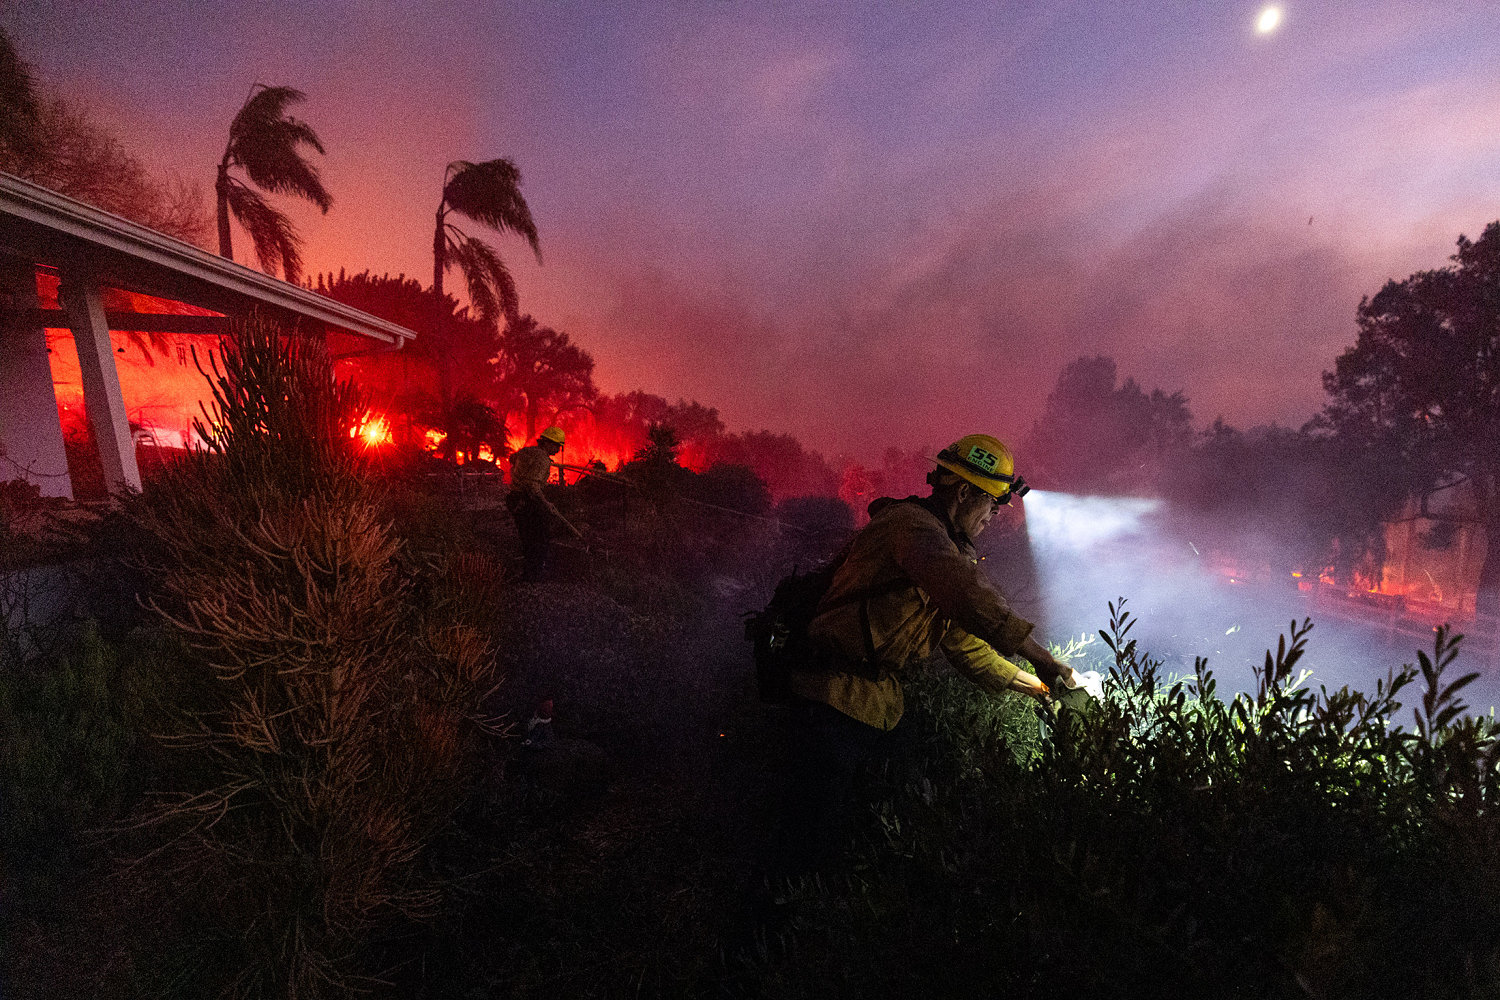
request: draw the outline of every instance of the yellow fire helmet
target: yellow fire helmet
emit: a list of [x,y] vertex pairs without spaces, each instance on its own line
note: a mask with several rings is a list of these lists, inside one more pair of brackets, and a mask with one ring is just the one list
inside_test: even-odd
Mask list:
[[1012,497],[1023,497],[1029,490],[1023,479],[1014,474],[1014,458],[1009,448],[997,438],[982,434],[972,434],[963,437],[946,448],[935,458],[936,464],[956,474],[993,497],[1009,504]]
[[553,442],[561,447],[565,442],[565,437],[564,432],[559,426],[550,426],[540,433],[539,438]]

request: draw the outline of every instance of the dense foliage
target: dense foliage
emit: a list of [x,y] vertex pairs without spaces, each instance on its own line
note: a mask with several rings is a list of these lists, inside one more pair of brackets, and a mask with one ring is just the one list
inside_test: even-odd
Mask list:
[[[1265,662],[1255,691],[1221,698],[1207,663],[1174,679],[1131,640],[1133,621],[1118,607],[1102,641],[1072,651],[1082,666],[1106,647],[1107,701],[1095,711],[1038,717],[1028,701],[987,698],[936,666],[909,684],[909,715],[893,755],[860,781],[868,808],[841,870],[807,882],[767,885],[758,873],[786,769],[776,710],[755,704],[735,613],[759,604],[781,573],[828,558],[853,526],[849,508],[827,497],[780,502],[745,467],[681,468],[675,433],[661,425],[620,477],[588,479],[554,497],[590,546],[558,546],[556,583],[507,587],[496,564],[514,550],[508,519],[444,478],[374,476],[353,437],[360,401],[331,380],[322,354],[253,325],[218,372],[208,451],[168,470],[101,535],[140,577],[125,580],[147,603],[136,619],[45,634],[7,627],[0,691],[12,994],[182,995],[343,996],[362,988],[393,995],[866,997],[918,995],[1486,996],[1500,986],[1500,956],[1483,930],[1500,916],[1500,751],[1494,722],[1465,715],[1451,634],[1368,693],[1312,691],[1297,673],[1308,624],[1297,625]],[[517,737],[541,700],[554,702],[561,736],[545,754],[492,736],[485,720],[503,716]]]
[[[72,849],[48,862],[74,902],[62,912],[28,911],[20,996],[44,995],[62,967],[100,995],[186,995],[206,981],[290,996],[276,928],[294,927],[331,996],[369,970],[387,969],[391,996],[932,996],[1488,996],[1500,980],[1490,926],[1500,886],[1496,728],[1463,714],[1451,635],[1368,694],[1312,691],[1297,674],[1307,625],[1297,625],[1264,665],[1256,691],[1223,699],[1205,663],[1188,678],[1169,678],[1132,640],[1132,622],[1120,608],[1102,641],[1071,651],[1082,665],[1109,645],[1107,701],[1096,713],[1039,718],[1028,701],[987,698],[941,668],[913,680],[899,749],[860,782],[868,807],[842,870],[808,882],[769,886],[757,874],[784,769],[776,710],[755,704],[736,617],[791,565],[824,559],[850,523],[825,500],[775,507],[738,477],[680,473],[659,491],[600,480],[558,497],[597,547],[560,551],[558,583],[500,589],[485,614],[508,682],[485,703],[523,729],[538,700],[553,699],[562,740],[546,754],[522,749],[518,738],[487,745],[488,768],[454,770],[450,754],[469,698],[432,705],[441,676],[466,685],[437,622],[474,620],[445,578],[482,591],[483,563],[440,566],[455,515],[441,496],[391,495],[404,556],[372,561],[348,538],[340,604],[369,624],[328,646],[330,661],[369,665],[432,649],[357,700],[389,739],[365,744],[359,727],[309,741],[307,726],[341,719],[299,649],[247,635],[252,618],[276,634],[294,588],[268,586],[291,572],[255,523],[224,534],[227,554],[241,533],[267,551],[232,571],[211,552],[161,555],[157,604],[183,626],[118,645],[94,636],[6,695],[17,725],[72,751],[5,774],[8,800],[26,803],[8,843],[91,843],[83,831],[167,802],[178,815],[109,842],[135,859],[134,878],[107,877],[108,895],[175,915],[125,943],[90,930],[123,914],[76,879],[89,863]],[[183,736],[210,752],[183,756],[151,739],[141,692],[191,709],[209,727]],[[258,782],[212,827],[182,791],[221,802],[228,770]],[[291,668],[269,689],[215,666],[256,651]],[[244,620],[185,581],[216,572],[255,614]],[[507,551],[506,521],[478,516],[463,546]],[[355,857],[374,908],[356,919],[332,920],[360,902],[341,888]],[[371,776],[335,794],[333,755],[363,756]],[[300,514],[266,512],[280,544],[319,507]],[[254,726],[251,691],[280,694]],[[402,610],[386,606],[378,578],[396,583]],[[160,794],[121,814],[143,783]],[[187,895],[146,891],[143,885],[193,886]],[[49,800],[42,782],[77,791]],[[349,517],[349,531],[374,531],[370,521]],[[398,841],[422,847],[393,857]]]
[[445,170],[434,235],[434,276],[431,288],[440,300],[444,293],[444,278],[449,267],[456,264],[466,281],[470,302],[476,312],[487,321],[496,322],[502,314],[512,321],[519,316],[519,301],[514,280],[504,262],[489,244],[465,232],[448,218],[453,214],[503,232],[510,231],[526,239],[540,263],[541,255],[538,233],[529,206],[520,191],[521,175],[513,161],[499,158],[482,162],[454,161]]
[[1416,273],[1401,281],[1391,281],[1359,306],[1359,338],[1323,377],[1329,401],[1320,422],[1345,450],[1370,454],[1390,478],[1389,492],[1421,497],[1424,514],[1432,493],[1452,489],[1468,501],[1446,515],[1484,526],[1487,549],[1478,584],[1478,607],[1491,614],[1500,614],[1500,453],[1494,444],[1500,439],[1500,222],[1494,222],[1476,242],[1460,235],[1452,266]]
[[[216,210],[219,255],[233,260],[231,218],[238,221],[250,238],[262,268],[274,275],[280,269],[288,282],[300,281],[302,240],[290,218],[267,202],[257,190],[292,195],[311,202],[326,215],[333,199],[323,184],[318,167],[308,159],[308,151],[325,152],[317,133],[305,122],[288,114],[288,107],[305,101],[306,95],[292,87],[257,84],[230,123],[228,140],[215,176]],[[242,171],[245,179],[232,172]]]
[[[1440,631],[1433,651],[1378,685],[1374,695],[1307,690],[1296,671],[1309,625],[1295,625],[1265,662],[1255,691],[1223,701],[1204,662],[1194,676],[1169,681],[1128,636],[1133,623],[1121,609],[1105,639],[1115,650],[1105,704],[1096,712],[1057,719],[1018,764],[1015,707],[983,707],[948,679],[923,684],[916,700],[921,746],[865,836],[864,866],[837,888],[800,886],[802,908],[783,933],[793,958],[766,967],[784,969],[780,995],[1013,995],[1323,997],[1492,995],[1500,981],[1500,951],[1486,930],[1498,915],[1500,751],[1495,723],[1466,717],[1458,694],[1473,675],[1451,679],[1456,639]],[[1398,694],[1419,688],[1414,731],[1397,727]]]
[[522,441],[532,442],[543,427],[542,417],[588,406],[598,394],[593,381],[594,362],[590,354],[571,342],[567,334],[539,324],[528,314],[510,320],[500,336],[494,364],[495,387],[502,412],[519,412]]
[[[1339,581],[1378,580],[1386,556],[1385,521],[1398,515],[1405,496],[1392,488],[1389,464],[1310,429],[1297,431],[1272,425],[1244,433],[1217,420],[1163,470],[1159,490],[1184,528],[1199,537],[1214,539],[1215,547],[1253,565],[1266,565],[1283,577],[1288,570],[1329,571]],[[1265,474],[1247,475],[1246,470],[1263,470]]]
[[[484,618],[499,573],[483,556],[412,543],[397,526],[396,506],[364,469],[353,429],[361,411],[352,387],[335,383],[322,347],[253,316],[225,349],[214,379],[214,407],[198,430],[209,445],[160,471],[149,496],[126,496],[123,522],[108,525],[114,552],[139,574],[133,595],[147,610],[134,627],[104,646],[90,633],[6,671],[1,697],[16,758],[7,770],[7,815],[31,828],[6,838],[23,846],[50,832],[94,846],[88,878],[69,887],[88,914],[72,931],[108,923],[116,932],[82,968],[96,986],[145,995],[342,996],[375,982],[384,962],[369,952],[373,935],[431,915],[444,899],[443,885],[425,872],[424,857],[475,779],[476,751],[493,738],[483,701],[497,684]],[[39,957],[66,947],[43,934],[28,950]]]
[[191,243],[204,245],[211,229],[202,188],[180,177],[154,177],[140,158],[129,151],[116,133],[104,123],[104,116],[77,103],[64,100],[36,80],[4,31],[0,29],[0,170]]

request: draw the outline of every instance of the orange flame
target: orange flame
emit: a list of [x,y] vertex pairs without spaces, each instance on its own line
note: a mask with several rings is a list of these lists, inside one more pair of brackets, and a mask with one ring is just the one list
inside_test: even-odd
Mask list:
[[361,423],[350,429],[350,436],[360,438],[367,447],[376,447],[391,443],[393,439],[392,430],[388,420],[384,416],[375,414],[367,414]]

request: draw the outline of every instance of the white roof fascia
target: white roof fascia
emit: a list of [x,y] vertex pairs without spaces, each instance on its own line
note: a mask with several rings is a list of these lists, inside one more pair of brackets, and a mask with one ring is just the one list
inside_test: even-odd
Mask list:
[[132,257],[235,294],[349,331],[399,346],[416,337],[415,331],[379,318],[302,287],[272,277],[130,221],[0,171],[0,212],[82,241]]

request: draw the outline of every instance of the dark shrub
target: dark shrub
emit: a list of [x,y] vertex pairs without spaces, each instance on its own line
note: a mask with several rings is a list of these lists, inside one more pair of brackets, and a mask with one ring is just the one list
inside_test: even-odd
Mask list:
[[365,981],[368,937],[391,918],[420,918],[434,912],[440,888],[422,876],[422,852],[464,795],[480,729],[483,698],[496,683],[488,639],[475,625],[496,572],[480,558],[407,552],[381,494],[365,479],[350,431],[361,412],[350,387],[336,384],[321,346],[253,317],[225,351],[210,423],[199,427],[210,448],[170,467],[149,496],[131,499],[128,514],[144,539],[136,555],[150,577],[149,606],[186,648],[180,668],[194,690],[164,740],[187,754],[161,797],[138,818],[172,839],[158,858],[201,884],[189,921],[200,948],[215,956],[213,994],[311,997],[341,995]]

